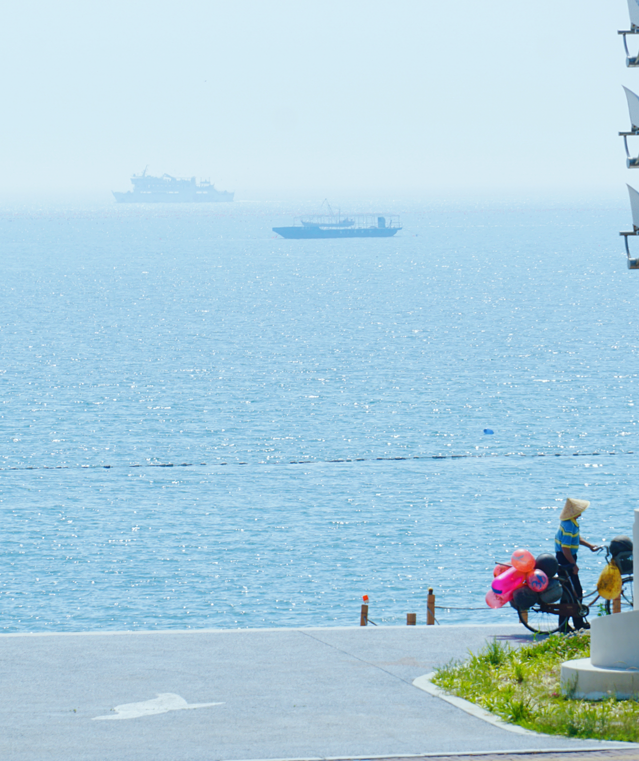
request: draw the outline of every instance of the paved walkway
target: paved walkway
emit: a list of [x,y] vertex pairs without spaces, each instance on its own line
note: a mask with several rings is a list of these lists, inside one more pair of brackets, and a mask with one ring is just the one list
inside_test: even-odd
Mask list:
[[454,658],[464,658],[469,650],[476,651],[492,636],[515,643],[531,639],[519,625],[508,627],[393,627],[188,631],[78,634],[0,635],[0,727],[0,759],[6,761],[233,761],[253,759],[309,759],[510,752],[584,749],[584,742],[562,738],[516,734],[491,725],[413,686],[412,681]]

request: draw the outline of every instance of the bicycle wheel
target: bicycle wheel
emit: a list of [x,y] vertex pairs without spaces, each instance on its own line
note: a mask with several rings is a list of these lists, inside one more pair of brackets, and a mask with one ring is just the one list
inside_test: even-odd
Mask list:
[[[621,612],[626,612],[633,610],[634,602],[633,591],[634,587],[633,580],[633,576],[622,578],[621,603]],[[609,600],[605,600],[605,610],[608,615],[612,613],[612,605],[613,601]]]
[[[572,630],[569,625],[569,617],[579,613],[580,608],[571,586],[562,583],[563,589],[561,603],[553,604],[537,603],[526,611],[518,611],[519,619],[522,624],[533,633],[544,634],[551,634],[557,632],[567,633]],[[562,626],[559,625],[562,618],[564,619]]]
[[[529,609],[524,611],[518,611],[519,620],[527,629],[534,633],[543,634],[549,634],[560,631],[559,622],[559,615],[547,606],[536,604]],[[567,631],[567,625],[563,628]]]

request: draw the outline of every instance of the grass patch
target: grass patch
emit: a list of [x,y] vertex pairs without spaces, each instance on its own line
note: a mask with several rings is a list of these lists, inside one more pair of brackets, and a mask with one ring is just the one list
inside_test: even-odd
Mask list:
[[516,648],[494,641],[464,663],[453,662],[437,670],[432,682],[447,692],[463,698],[482,707],[504,720],[535,731],[572,737],[633,742],[639,742],[639,700],[618,700],[614,697],[595,702],[572,699],[570,693],[562,694],[560,686],[560,665],[567,660],[590,657],[590,636],[588,632],[569,635],[553,635],[535,643]]

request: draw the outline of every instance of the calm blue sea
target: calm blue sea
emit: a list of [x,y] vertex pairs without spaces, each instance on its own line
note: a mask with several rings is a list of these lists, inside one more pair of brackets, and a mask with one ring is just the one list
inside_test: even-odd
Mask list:
[[[627,227],[630,212],[623,206],[489,205],[387,203],[387,211],[401,213],[404,229],[395,239],[285,242],[270,231],[310,205],[240,202],[211,207],[119,206],[107,202],[102,206],[0,208],[0,630],[7,632],[358,624],[361,595],[370,595],[370,615],[377,623],[402,624],[408,611],[425,623],[427,588],[434,587],[439,605],[470,610],[438,610],[441,623],[515,621],[513,610],[489,611],[483,602],[496,560],[506,560],[517,546],[551,552],[559,512],[567,495],[592,501],[582,523],[582,535],[596,543],[629,532],[637,502],[637,381],[639,273],[627,271],[619,230]],[[585,588],[593,589],[603,559],[587,552],[580,557]]]

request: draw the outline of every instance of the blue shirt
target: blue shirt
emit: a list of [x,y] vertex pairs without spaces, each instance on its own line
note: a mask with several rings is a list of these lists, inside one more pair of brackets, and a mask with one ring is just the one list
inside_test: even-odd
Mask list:
[[557,554],[562,554],[562,548],[568,548],[575,557],[580,545],[580,530],[576,519],[568,519],[561,522],[555,538],[555,550]]

